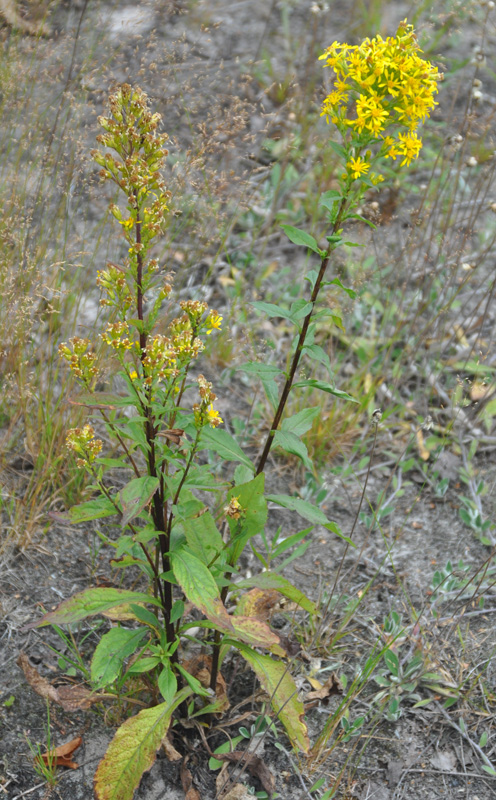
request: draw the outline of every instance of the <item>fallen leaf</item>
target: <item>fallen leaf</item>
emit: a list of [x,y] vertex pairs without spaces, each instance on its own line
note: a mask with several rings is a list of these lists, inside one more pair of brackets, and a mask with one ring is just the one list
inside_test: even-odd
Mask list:
[[21,651],[17,660],[17,663],[22,669],[27,681],[37,694],[46,699],[52,700],[54,702],[58,702],[58,696],[57,691],[46,678],[42,677],[29,661],[27,654]]
[[186,757],[181,767],[181,771],[180,772],[182,788],[185,793],[185,800],[201,800],[201,797],[199,793],[193,786],[193,782],[191,773],[186,765],[188,758]]
[[275,781],[273,776],[269,769],[265,764],[260,757],[245,751],[234,752],[223,754],[215,753],[214,757],[220,761],[236,763],[241,765],[245,769],[252,775],[259,779],[265,791],[271,796],[275,791]]
[[325,699],[334,694],[343,694],[343,686],[339,678],[335,672],[332,672],[325,684],[319,688],[313,691],[310,691],[306,696],[306,700],[320,700]]
[[445,751],[437,751],[429,760],[431,765],[436,769],[438,769],[444,772],[450,772],[454,770],[457,764],[457,758],[455,753],[451,750],[447,750]]
[[167,734],[162,741],[162,745],[167,759],[171,762],[177,761],[181,760],[183,756],[177,751],[168,737]]
[[223,771],[217,776],[216,782],[217,794],[219,800],[250,800],[254,796],[249,793],[248,789],[244,784],[240,783],[235,784],[225,795],[223,792],[224,788],[230,785],[230,779],[228,774],[226,775],[223,767]]
[[61,706],[65,711],[86,710],[94,703],[101,701],[101,695],[91,691],[82,685],[66,684],[55,687],[45,678],[39,674],[35,667],[31,664],[26,653],[21,652],[16,662],[22,669],[26,679],[35,692],[45,699],[47,699]]
[[76,738],[65,744],[53,749],[41,755],[41,758],[46,766],[67,767],[73,769],[78,769],[78,764],[72,761],[72,756],[76,749],[78,749],[82,743],[82,737],[76,737]]

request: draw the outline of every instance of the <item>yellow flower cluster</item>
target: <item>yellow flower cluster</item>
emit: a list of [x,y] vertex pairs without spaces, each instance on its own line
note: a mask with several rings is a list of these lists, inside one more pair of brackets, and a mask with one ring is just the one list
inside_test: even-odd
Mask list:
[[142,364],[145,371],[145,384],[150,387],[157,380],[163,380],[170,377],[174,378],[179,373],[176,367],[177,359],[177,352],[172,341],[168,337],[158,334],[148,340]]
[[[355,155],[347,164],[350,177],[356,179],[367,171],[370,164],[359,157],[360,150],[371,143],[380,142],[382,156],[394,159],[402,157],[401,165],[408,165],[418,154],[422,144],[415,131],[437,104],[433,98],[437,90],[438,71],[429,61],[422,59],[413,28],[405,20],[400,25],[395,37],[365,39],[358,47],[334,42],[320,58],[333,69],[336,76],[333,90],[324,100],[321,114],[336,125],[347,142],[350,133]],[[407,131],[385,135],[386,130],[394,127],[393,133],[402,127]]]
[[214,410],[213,403],[216,397],[212,390],[212,384],[206,380],[203,375],[199,375],[197,379],[201,401],[193,406],[195,424],[199,429],[208,425],[214,428],[223,423],[218,411]]
[[84,467],[93,463],[100,453],[102,449],[102,440],[94,438],[95,434],[93,427],[88,423],[82,428],[75,428],[68,430],[66,437],[66,444],[67,448],[79,456],[76,462],[78,467]]
[[90,340],[78,337],[74,337],[69,340],[70,347],[65,343],[60,344],[58,350],[59,357],[67,361],[73,374],[86,386],[90,389],[95,379],[98,371],[95,364],[97,358],[95,353],[90,350],[92,343]]
[[117,352],[122,354],[126,351],[131,350],[134,346],[133,342],[129,339],[129,325],[125,322],[117,322],[113,323],[108,323],[104,332],[101,336],[103,341]]
[[116,307],[122,312],[127,311],[133,302],[133,298],[129,289],[126,279],[124,270],[108,262],[106,270],[97,270],[97,285],[107,295],[100,300],[100,304],[105,307]]

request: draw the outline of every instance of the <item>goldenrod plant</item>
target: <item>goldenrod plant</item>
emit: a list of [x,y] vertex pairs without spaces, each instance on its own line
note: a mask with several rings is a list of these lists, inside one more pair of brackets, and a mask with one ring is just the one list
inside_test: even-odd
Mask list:
[[[100,339],[108,358],[100,361],[96,342],[78,337],[60,345],[60,353],[82,388],[76,402],[88,408],[92,420],[67,432],[67,448],[75,454],[77,467],[90,475],[93,498],[72,508],[66,518],[74,524],[107,518],[118,526],[116,535],[105,535],[120,568],[138,570],[144,574],[144,591],[105,587],[89,588],[62,603],[33,625],[68,625],[105,612],[116,624],[102,635],[91,660],[91,686],[96,690],[121,690],[129,682],[138,683],[150,706],[122,722],[95,775],[95,796],[100,800],[130,799],[171,725],[194,715],[206,720],[226,707],[225,691],[218,675],[227,652],[235,647],[255,673],[296,750],[308,755],[310,744],[302,703],[290,672],[284,643],[268,623],[249,615],[250,603],[243,603],[242,592],[254,588],[276,590],[313,616],[316,605],[274,568],[239,582],[239,558],[248,544],[266,529],[269,502],[296,511],[313,526],[319,524],[346,540],[337,525],[311,503],[288,495],[265,494],[265,473],[270,450],[275,445],[309,464],[309,455],[301,437],[308,431],[321,408],[306,408],[289,418],[284,413],[290,393],[307,386],[352,403],[354,398],[336,388],[329,368],[329,381],[296,378],[302,358],[326,364],[322,349],[314,340],[317,320],[341,323],[335,310],[318,306],[319,295],[332,283],[353,298],[355,292],[327,274],[335,249],[345,244],[342,225],[354,217],[363,194],[382,180],[381,162],[400,157],[402,167],[418,156],[421,142],[415,131],[433,108],[437,74],[432,64],[422,59],[412,27],[404,21],[393,38],[367,40],[357,47],[334,43],[322,57],[335,73],[334,88],[321,109],[342,141],[332,143],[341,161],[337,189],[325,192],[320,201],[328,217],[327,247],[321,248],[314,237],[291,225],[282,226],[291,241],[313,252],[321,264],[304,276],[311,292],[288,307],[255,301],[256,310],[287,319],[296,331],[287,371],[253,361],[244,367],[259,377],[275,414],[260,456],[255,463],[225,428],[216,405],[214,386],[197,368],[207,338],[222,328],[223,316],[200,299],[182,300],[174,317],[172,278],[151,252],[174,203],[161,178],[167,157],[166,134],[159,132],[161,116],[150,111],[146,94],[124,83],[109,96],[110,115],[100,117],[99,149],[93,152],[102,179],[116,184],[125,202],[110,207],[127,245],[123,264],[109,263],[97,275],[107,319]],[[185,641],[196,643],[207,653],[208,680],[200,679],[183,656]],[[225,462],[220,480],[202,455],[208,450]],[[228,611],[227,597],[238,598],[237,609]],[[202,615],[191,619],[192,606]]]

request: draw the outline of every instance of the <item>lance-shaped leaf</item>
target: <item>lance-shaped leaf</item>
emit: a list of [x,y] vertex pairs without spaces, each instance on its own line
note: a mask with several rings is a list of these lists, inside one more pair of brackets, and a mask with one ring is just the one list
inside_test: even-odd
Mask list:
[[91,679],[95,689],[101,689],[113,683],[120,675],[124,661],[128,657],[134,652],[147,632],[146,628],[131,629],[119,628],[113,628],[102,636],[95,650],[91,664]]
[[62,602],[55,610],[46,614],[38,621],[28,624],[24,629],[44,626],[50,624],[70,624],[104,612],[127,603],[149,603],[161,607],[161,602],[149,594],[111,588],[91,588],[83,591]]
[[236,486],[228,492],[228,500],[236,498],[243,510],[241,517],[237,520],[228,516],[228,523],[231,531],[232,541],[229,550],[231,563],[236,564],[239,557],[249,539],[259,533],[264,529],[267,519],[267,504],[264,495],[264,484],[265,478],[263,472],[251,481]]
[[298,436],[288,431],[280,430],[276,430],[273,440],[274,446],[279,446],[286,452],[297,456],[309,470],[312,470],[312,461],[310,460],[306,446]]
[[66,513],[51,512],[50,516],[58,521],[76,524],[87,521],[99,519],[118,514],[118,509],[111,499],[103,496],[82,503],[73,507]]
[[159,486],[159,478],[146,475],[132,480],[119,492],[119,499],[122,512],[121,525],[123,527],[140,513],[145,506],[149,503]]
[[253,469],[253,465],[249,458],[245,455],[235,440],[228,432],[220,428],[212,428],[208,426],[202,430],[200,442],[200,449],[207,449],[218,453],[224,460],[240,462]]
[[298,698],[298,692],[293,679],[284,663],[273,659],[269,656],[261,654],[242,644],[229,640],[230,644],[239,650],[241,654],[254,670],[263,688],[269,696],[273,709],[284,726],[293,746],[303,752],[308,753],[310,746],[306,724],[303,719],[304,715],[304,708],[302,703]]
[[281,646],[279,636],[263,621],[252,617],[239,615],[231,618],[232,624],[239,640],[245,643],[253,646],[266,648],[276,655],[285,656],[286,652]]
[[299,515],[313,524],[318,524],[322,525],[353,547],[356,547],[352,540],[343,534],[337,524],[329,520],[321,509],[308,502],[296,497],[285,495],[267,495],[267,500],[272,501],[281,506],[297,512]]
[[318,406],[316,407],[306,408],[299,412],[284,419],[281,425],[281,431],[290,432],[298,436],[300,436],[307,432],[312,426],[314,419],[318,416],[322,414],[322,408]]
[[219,590],[213,577],[206,565],[182,546],[171,553],[171,564],[174,576],[190,602],[204,614],[214,627],[229,635],[249,644],[267,648],[280,655],[284,655],[285,651],[280,647],[280,639],[265,623],[245,617],[231,617],[222,603]]
[[206,616],[217,627],[226,632],[234,633],[232,622],[228,613],[221,601],[218,587],[210,571],[202,561],[182,546],[171,553],[170,557],[172,569],[175,578],[183,590],[188,600]]
[[328,383],[320,380],[313,379],[309,379],[294,383],[292,388],[305,387],[318,389],[337,397],[351,402],[358,403],[358,401],[350,395],[345,392],[334,387]]
[[176,708],[192,694],[192,689],[188,686],[181,689],[171,703],[166,702],[152,708],[145,709],[122,724],[116,733],[97,769],[94,780],[94,788],[96,800],[132,800],[133,795],[141,780],[143,773],[151,768],[155,760],[157,751],[169,728],[172,715]]
[[321,257],[326,253],[320,249],[315,239],[308,233],[290,225],[283,224],[281,226],[290,241],[298,245],[304,246],[310,249]]

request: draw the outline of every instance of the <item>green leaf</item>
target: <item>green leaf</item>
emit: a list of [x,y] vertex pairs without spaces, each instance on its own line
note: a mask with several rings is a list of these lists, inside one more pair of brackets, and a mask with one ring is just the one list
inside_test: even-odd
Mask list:
[[245,512],[238,521],[228,517],[228,522],[233,540],[229,548],[230,558],[230,563],[235,565],[248,540],[259,533],[264,529],[267,519],[267,505],[264,494],[265,477],[263,473],[247,483],[235,486],[228,493],[228,500],[236,498]]
[[308,456],[308,452],[306,446],[296,434],[282,430],[277,430],[274,436],[273,444],[280,447],[287,452],[297,456],[304,463],[307,468],[312,469],[312,463]]
[[220,533],[210,512],[208,511],[199,516],[190,518],[184,521],[184,530],[187,544],[193,553],[206,565],[210,564],[215,557],[223,550],[224,544]]
[[235,584],[236,588],[250,588],[255,587],[261,589],[275,589],[290,600],[296,603],[302,608],[311,614],[317,614],[317,606],[283,576],[269,572],[264,572],[247,579],[243,580]]
[[491,766],[484,764],[481,765],[481,766],[484,771],[490,775],[496,777],[496,770]]
[[292,388],[307,387],[318,389],[342,399],[357,403],[357,400],[345,392],[335,388],[326,382],[314,379],[309,379],[307,380],[301,381],[294,383]]
[[304,706],[298,698],[298,692],[292,677],[283,663],[273,659],[269,656],[260,654],[245,645],[232,641],[231,644],[236,647],[255,672],[265,692],[269,695],[272,707],[284,726],[291,742],[294,747],[305,753],[309,752],[310,744],[306,725],[304,721]]
[[147,632],[146,628],[135,629],[113,628],[102,636],[95,650],[91,663],[91,678],[94,690],[99,690],[113,683],[120,675],[124,661],[128,657],[134,652]]
[[332,150],[344,160],[348,160],[348,152],[346,148],[331,140],[328,143]]
[[246,364],[236,367],[236,370],[252,373],[261,378],[274,378],[283,372],[281,369],[275,366],[258,362],[247,362]]
[[118,510],[110,499],[104,496],[101,496],[72,507],[68,512],[63,514],[53,513],[50,515],[58,521],[68,522],[75,524],[92,520],[99,519],[118,514]]
[[310,503],[299,498],[286,495],[267,495],[267,500],[271,501],[282,507],[295,511],[302,517],[313,524],[328,525],[329,521],[324,512]]
[[278,305],[261,301],[257,301],[250,303],[254,308],[266,314],[270,318],[277,317],[286,319],[291,320],[291,314],[289,310],[282,307]]
[[221,601],[218,587],[212,575],[208,569],[199,559],[184,548],[179,548],[171,553],[171,563],[175,578],[183,590],[186,597],[195,607],[199,609],[216,628],[249,644],[266,647],[283,655],[284,653],[279,644],[279,637],[264,623],[257,620],[241,617],[234,618],[230,616]]
[[337,536],[348,543],[348,544],[354,548],[356,548],[356,544],[352,540],[351,538],[344,535],[339,527],[336,523],[331,521],[327,523],[324,527]]
[[169,665],[163,667],[163,669],[160,674],[157,682],[159,690],[166,703],[171,703],[177,691],[177,679]]
[[127,674],[141,674],[149,671],[156,667],[160,662],[160,658],[157,656],[143,656],[134,662],[127,670]]
[[235,440],[228,432],[220,428],[212,428],[208,426],[202,430],[200,444],[200,449],[205,449],[217,452],[225,461],[237,461],[254,470],[254,466],[250,459],[245,455]]
[[278,388],[274,378],[283,373],[282,370],[272,365],[264,364],[257,362],[250,362],[237,368],[248,373],[252,373],[258,376],[263,386],[267,398],[274,409],[277,407],[278,399]]
[[329,285],[336,285],[344,291],[351,299],[355,299],[357,295],[355,291],[352,289],[344,286],[340,280],[339,278],[335,278],[330,281],[329,280]]
[[68,400],[73,405],[79,405],[92,408],[107,409],[115,409],[121,407],[137,405],[137,399],[124,395],[119,395],[108,392],[83,392],[76,397],[76,400]]
[[55,610],[46,614],[39,620],[30,624],[25,628],[40,627],[50,624],[70,624],[104,612],[110,609],[129,603],[148,603],[161,607],[161,602],[149,594],[111,588],[91,588],[83,591],[62,602]]
[[193,693],[189,686],[182,688],[171,703],[164,703],[144,710],[124,722],[117,731],[97,769],[94,780],[94,788],[96,800],[132,800],[133,795],[141,780],[143,773],[150,769],[155,760],[157,751],[170,725],[172,715],[176,708]]
[[387,650],[384,654],[384,660],[388,668],[392,675],[398,677],[400,668],[398,656],[393,652],[391,650]]
[[319,205],[323,206],[327,209],[332,212],[336,203],[342,200],[342,196],[340,192],[336,190],[328,190],[322,194],[319,200]]
[[[234,752],[236,745],[246,737],[240,735],[228,740],[215,749],[214,753],[218,754],[222,754]],[[211,757],[209,760],[209,769],[213,771],[221,768],[225,762]]]
[[218,587],[210,571],[202,561],[182,546],[171,553],[170,558],[174,577],[182,588],[187,599],[207,617],[220,630],[233,633],[234,631],[231,618],[221,601]]
[[281,430],[287,432],[300,436],[308,431],[312,426],[314,419],[321,414],[322,410],[320,406],[307,408],[283,420],[281,426]]
[[[314,344],[310,344],[312,345],[307,345],[302,348],[302,353],[305,353],[313,360],[324,365],[332,377],[332,369],[329,357],[328,355],[320,345]],[[339,327],[343,328],[342,323]],[[341,322],[340,318],[338,317],[339,321]]]
[[209,690],[205,688],[197,678],[189,673],[181,664],[176,664],[176,667],[188,684],[195,694],[205,697],[211,697],[211,694]]
[[127,523],[137,516],[150,501],[157,490],[159,486],[159,478],[147,475],[132,480],[120,491],[118,496],[122,510],[121,527],[125,527]]
[[303,299],[293,302],[290,310],[291,318],[295,323],[296,322],[304,318],[313,310],[314,304]]
[[147,609],[135,604],[131,604],[130,607],[131,612],[134,614],[137,620],[157,631],[161,631],[161,626],[159,621],[157,617],[154,613]]
[[310,249],[317,254],[322,257],[322,252],[314,238],[308,233],[290,225],[283,224],[281,226],[290,241],[298,245],[304,246]]

